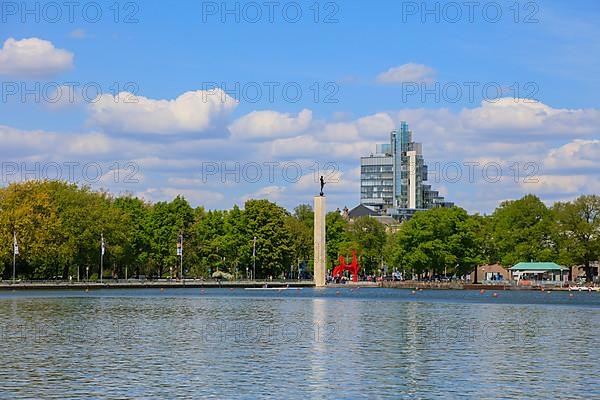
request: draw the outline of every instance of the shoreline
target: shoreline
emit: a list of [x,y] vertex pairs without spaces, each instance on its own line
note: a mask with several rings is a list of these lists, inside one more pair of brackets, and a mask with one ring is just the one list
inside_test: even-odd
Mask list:
[[314,283],[311,281],[290,282],[278,281],[213,281],[187,280],[183,282],[179,281],[122,281],[114,281],[99,283],[101,282],[26,282],[11,284],[13,283],[0,283],[0,291],[33,290],[70,290],[93,289],[144,289],[155,288],[159,289],[174,288],[261,288],[266,284],[270,287],[274,288],[295,287],[293,288],[314,287]]
[[[0,291],[52,290],[113,289],[148,289],[155,288],[159,289],[174,288],[261,288],[266,285],[271,288],[315,288],[314,281],[204,281],[200,280],[170,281],[124,281],[92,282],[69,282],[65,281],[53,282],[18,282],[14,284],[10,282],[0,282]],[[349,282],[342,284],[331,283],[326,286],[330,288],[349,288],[353,287],[368,288],[384,288],[414,290],[456,290],[529,291],[569,291],[569,286],[560,287],[546,286],[516,286],[508,284],[479,284],[452,282],[426,282],[404,281],[385,281],[383,282]]]

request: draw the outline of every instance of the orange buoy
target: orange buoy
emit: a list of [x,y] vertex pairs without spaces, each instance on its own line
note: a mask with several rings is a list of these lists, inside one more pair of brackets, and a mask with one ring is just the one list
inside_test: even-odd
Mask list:
[[336,291],[336,295],[339,295],[340,293],[340,291]]
[[484,294],[485,292],[484,288],[483,290],[482,288],[480,291],[480,294]]
[[497,297],[499,295],[497,293],[493,293],[493,297]]

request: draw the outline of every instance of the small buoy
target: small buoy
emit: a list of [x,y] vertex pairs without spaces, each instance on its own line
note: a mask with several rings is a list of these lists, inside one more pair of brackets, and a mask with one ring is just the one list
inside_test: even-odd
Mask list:
[[424,290],[421,288],[420,287],[419,292],[422,292]]
[[544,292],[546,290],[543,288],[541,288],[541,292]]
[[163,292],[164,290],[164,288],[160,288],[160,291]]
[[484,288],[483,290],[482,288],[480,291],[480,294],[484,294],[485,292]]
[[575,296],[571,293],[569,293],[569,297],[571,298]]
[[493,293],[493,297],[497,297],[499,295],[497,293]]
[[416,292],[414,289],[412,292],[411,290],[411,294],[414,294],[412,295],[416,294]]
[[233,288],[229,288],[230,291],[233,291],[235,289]]
[[336,295],[339,295],[340,293],[340,291],[336,291]]
[[202,288],[200,292],[203,293],[206,291],[203,289]]
[[86,293],[90,291],[89,290],[87,287],[85,290]]

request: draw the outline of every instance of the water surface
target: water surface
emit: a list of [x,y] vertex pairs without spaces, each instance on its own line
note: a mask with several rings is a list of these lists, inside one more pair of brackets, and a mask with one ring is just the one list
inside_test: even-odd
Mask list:
[[309,289],[277,291],[251,291],[239,289],[141,289],[129,290],[0,292],[0,340],[3,347],[0,357],[0,398],[82,399],[103,398],[282,398],[291,399],[324,398],[460,398],[493,399],[600,398],[598,350],[600,329],[600,293],[501,291],[480,293],[476,291],[421,291],[386,289]]

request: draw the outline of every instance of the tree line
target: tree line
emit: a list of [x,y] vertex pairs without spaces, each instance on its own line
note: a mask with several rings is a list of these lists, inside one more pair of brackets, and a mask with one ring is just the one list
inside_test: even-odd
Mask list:
[[[150,203],[130,195],[116,197],[107,192],[58,181],[27,181],[0,188],[0,276],[7,280],[12,276],[13,232],[17,235],[19,254],[16,258],[16,274],[21,279],[84,278],[97,279],[100,271],[101,234],[105,239],[104,278],[129,276],[174,277],[179,275],[178,238],[183,234],[183,268],[185,277],[208,277],[218,270],[241,278],[251,276],[255,261],[257,278],[297,277],[302,265],[312,271],[313,233],[313,210],[308,204],[299,205],[291,212],[267,200],[247,200],[242,208],[235,206],[229,210],[207,210],[202,207],[193,208],[181,195],[169,202]],[[340,254],[349,257],[355,249],[364,274],[377,274],[384,265],[411,274],[427,275],[446,274],[459,276],[470,272],[479,264],[496,262],[509,266],[521,261],[554,261],[564,265],[582,265],[591,279],[591,264],[600,258],[600,196],[582,196],[572,202],[561,202],[548,207],[535,196],[529,195],[519,200],[503,202],[490,216],[470,215],[459,207],[419,212],[396,230],[391,230],[373,218],[363,217],[350,222],[337,211],[326,215],[327,260],[330,270],[336,264]]]
[[571,202],[556,202],[549,208],[535,195],[527,195],[520,199],[502,202],[490,216],[469,215],[462,208],[436,209],[418,213],[409,221],[403,224],[398,232],[388,237],[386,252],[392,265],[399,265],[416,274],[441,274],[445,272],[461,276],[472,272],[477,265],[498,263],[508,268],[520,262],[554,262],[568,267],[579,266],[585,270],[587,280],[593,280],[593,263],[600,259],[600,197],[595,195],[581,196]]

